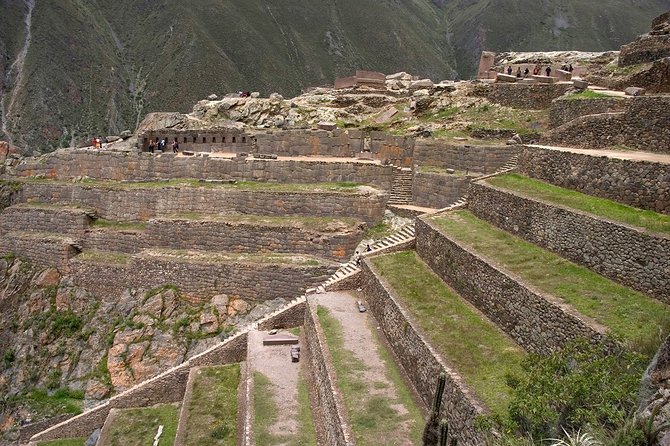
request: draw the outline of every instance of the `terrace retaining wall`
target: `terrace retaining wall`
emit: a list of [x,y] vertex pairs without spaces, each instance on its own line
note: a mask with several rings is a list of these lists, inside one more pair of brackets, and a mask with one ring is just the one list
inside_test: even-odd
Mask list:
[[561,349],[570,340],[584,338],[599,341],[604,338],[605,328],[584,317],[567,304],[532,288],[463,245],[451,239],[443,233],[426,217],[419,217],[416,222],[416,251],[435,273],[443,279],[463,297],[469,301],[525,349],[540,354],[548,354]]
[[635,207],[650,210],[661,213],[670,214],[670,165],[643,161],[622,160],[610,157],[601,157],[564,151],[527,147],[520,155],[517,169],[520,173],[558,186],[575,190],[591,195],[609,199]]
[[470,187],[468,207],[473,214],[532,243],[539,245],[614,280],[670,304],[670,238],[659,234],[653,234],[583,212],[525,197],[485,184],[472,183]]

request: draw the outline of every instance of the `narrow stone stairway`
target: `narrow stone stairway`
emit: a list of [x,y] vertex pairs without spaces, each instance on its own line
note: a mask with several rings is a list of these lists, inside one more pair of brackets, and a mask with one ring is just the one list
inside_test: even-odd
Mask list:
[[410,168],[397,168],[394,173],[390,196],[388,201],[388,205],[404,205],[412,203],[412,191],[413,173]]

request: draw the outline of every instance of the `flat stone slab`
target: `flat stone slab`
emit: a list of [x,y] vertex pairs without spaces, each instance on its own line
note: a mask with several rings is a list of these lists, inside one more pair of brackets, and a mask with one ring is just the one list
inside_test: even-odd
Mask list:
[[332,131],[336,129],[338,124],[331,122],[326,121],[322,121],[317,124],[317,128],[321,130]]
[[577,88],[581,90],[584,90],[588,88],[589,87],[589,83],[583,80],[579,79],[572,79],[573,85]]
[[519,80],[517,77],[513,75],[509,75],[501,73],[497,73],[496,78],[496,82],[515,83]]
[[624,91],[626,95],[631,96],[639,96],[644,95],[646,91],[644,88],[634,87],[629,87],[624,90]]
[[536,75],[532,75],[532,78],[537,80],[539,83],[552,84],[556,83],[558,80],[558,78],[550,76]]
[[297,345],[299,342],[299,338],[295,336],[288,334],[277,334],[275,335],[267,335],[263,337],[263,345]]

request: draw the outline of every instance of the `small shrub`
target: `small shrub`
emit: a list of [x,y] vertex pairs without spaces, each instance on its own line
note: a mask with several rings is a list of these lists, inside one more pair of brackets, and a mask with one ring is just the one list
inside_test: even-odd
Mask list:
[[14,350],[6,350],[4,354],[3,355],[3,360],[6,366],[10,365],[14,362],[16,358]]
[[211,432],[210,436],[215,439],[225,439],[231,434],[231,430],[227,425],[223,424],[222,424],[218,426]]

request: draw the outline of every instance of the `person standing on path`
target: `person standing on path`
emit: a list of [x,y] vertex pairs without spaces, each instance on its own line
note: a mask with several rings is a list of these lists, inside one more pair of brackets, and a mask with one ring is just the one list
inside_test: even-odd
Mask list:
[[551,76],[551,66],[548,66],[546,69],[546,76],[549,77]]

